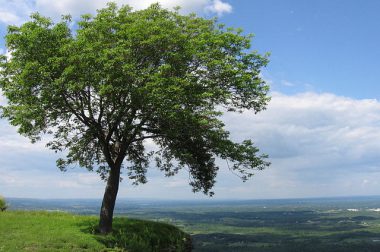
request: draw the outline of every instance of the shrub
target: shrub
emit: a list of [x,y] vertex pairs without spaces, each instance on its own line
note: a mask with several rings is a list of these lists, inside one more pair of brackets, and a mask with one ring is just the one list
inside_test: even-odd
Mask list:
[[0,211],[5,211],[7,209],[7,205],[5,200],[1,195],[0,198]]

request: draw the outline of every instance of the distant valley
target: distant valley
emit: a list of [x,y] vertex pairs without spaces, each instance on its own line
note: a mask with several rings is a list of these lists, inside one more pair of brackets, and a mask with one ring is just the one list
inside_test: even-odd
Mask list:
[[[194,251],[320,251],[380,251],[380,196],[363,197],[325,198],[301,199],[255,200],[232,200],[186,201],[119,199],[115,211],[116,215],[127,216],[131,218],[153,220],[173,224],[192,235]],[[8,198],[11,210],[34,210],[63,211],[83,215],[98,215],[100,200],[90,199],[51,199],[47,200]]]

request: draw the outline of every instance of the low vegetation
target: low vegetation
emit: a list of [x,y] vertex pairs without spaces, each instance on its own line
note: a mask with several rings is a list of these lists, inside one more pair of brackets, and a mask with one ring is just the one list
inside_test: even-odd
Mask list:
[[39,251],[43,252],[66,251],[119,251],[137,252],[142,251],[164,251],[168,252],[187,251],[191,251],[191,244],[189,236],[172,225],[156,222],[130,219],[126,218],[115,218],[114,223],[114,232],[106,236],[97,234],[97,226],[98,218],[94,216],[82,216],[59,212],[27,211],[7,211],[0,213],[0,251]]

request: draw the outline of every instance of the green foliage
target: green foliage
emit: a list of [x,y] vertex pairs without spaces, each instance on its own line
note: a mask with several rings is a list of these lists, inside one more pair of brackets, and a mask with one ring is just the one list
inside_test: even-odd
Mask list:
[[5,211],[7,208],[8,207],[4,198],[0,195],[0,211]]
[[90,216],[78,216],[65,213],[60,213],[17,211],[9,211],[0,214],[0,251],[44,251],[48,252],[55,251],[92,251],[96,252],[103,251],[121,251],[136,252],[145,251],[149,252],[162,251],[188,251],[186,248],[189,236],[173,226],[166,224],[140,220],[132,220],[124,218],[115,218],[114,232],[106,236],[97,235],[95,233],[97,218]]
[[116,218],[112,234],[101,238],[102,243],[106,244],[107,247],[128,249],[126,250],[131,251],[173,251],[171,252],[180,251],[190,251],[191,245],[191,240],[190,236],[171,225],[167,224],[154,222],[150,221],[134,220],[122,218]]
[[[8,105],[2,107],[2,116],[18,127],[19,133],[36,142],[43,134],[52,134],[54,139],[47,145],[53,150],[67,153],[66,158],[57,160],[58,167],[65,171],[67,166],[76,163],[90,170],[95,170],[106,180],[110,169],[119,169],[123,164],[127,170],[126,175],[137,184],[146,182],[145,176],[151,157],[155,160],[158,167],[168,176],[175,175],[180,168],[187,167],[190,174],[190,184],[193,190],[211,194],[210,190],[214,185],[218,167],[215,163],[216,158],[227,160],[231,169],[245,180],[253,175],[253,171],[263,169],[269,164],[250,140],[239,143],[232,142],[220,118],[223,111],[263,110],[269,100],[267,96],[269,87],[260,77],[260,71],[267,63],[267,57],[254,52],[249,52],[251,36],[243,35],[241,29],[225,28],[214,21],[191,15],[184,16],[175,11],[166,10],[155,4],[144,10],[133,11],[127,5],[119,8],[113,3],[106,8],[99,10],[96,16],[83,15],[75,34],[70,28],[70,17],[66,16],[56,25],[51,20],[36,13],[31,16],[31,20],[20,26],[10,26],[5,40],[12,56],[9,60],[3,55],[0,60],[0,87],[8,100]],[[160,149],[155,152],[146,152],[145,139],[152,139]]]

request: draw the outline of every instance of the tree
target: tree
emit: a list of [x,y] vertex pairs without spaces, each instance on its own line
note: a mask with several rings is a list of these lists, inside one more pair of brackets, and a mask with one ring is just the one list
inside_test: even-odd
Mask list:
[[[9,103],[2,108],[2,117],[7,118],[11,124],[18,127],[18,132],[35,142],[45,135],[52,135],[48,147],[57,152],[63,151],[65,158],[57,159],[57,166],[62,170],[73,164],[98,172],[106,182],[106,186],[100,214],[99,228],[101,233],[109,233],[112,229],[113,211],[123,168],[126,176],[135,184],[147,182],[145,175],[150,161],[154,160],[157,167],[168,176],[175,175],[181,168],[187,168],[190,175],[190,184],[195,192],[200,191],[211,196],[218,168],[214,161],[217,157],[228,161],[229,167],[244,180],[252,176],[254,170],[266,168],[269,164],[249,139],[239,144],[231,141],[220,117],[225,110],[239,112],[250,109],[257,112],[264,109],[268,101],[268,86],[260,77],[260,69],[267,64],[267,57],[254,52],[249,52],[251,35],[243,35],[240,29],[225,28],[214,20],[208,20],[192,14],[183,16],[176,11],[166,10],[155,4],[144,10],[134,11],[128,6],[119,7],[112,3],[106,8],[99,10],[95,16],[83,15],[75,31],[70,30],[71,16],[64,16],[58,24],[36,13],[31,15],[31,20],[20,26],[9,26],[6,38],[7,46],[11,53],[11,59],[1,56],[0,86]],[[156,151],[146,151],[146,139],[151,139],[158,147]]]
[[4,198],[0,195],[0,211],[5,211],[8,207]]

